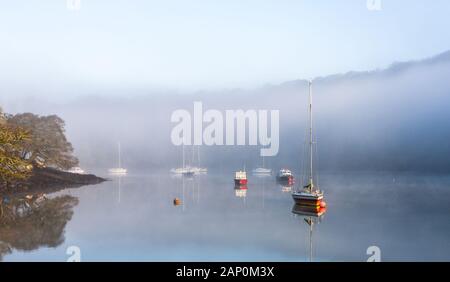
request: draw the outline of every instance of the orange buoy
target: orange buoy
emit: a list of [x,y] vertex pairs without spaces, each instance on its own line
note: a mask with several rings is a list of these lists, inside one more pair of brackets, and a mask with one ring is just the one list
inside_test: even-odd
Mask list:
[[326,208],[327,206],[326,202],[325,201],[321,201],[320,203],[320,207],[322,208]]
[[173,201],[173,204],[176,206],[183,204],[182,203],[181,199],[177,198],[176,197]]

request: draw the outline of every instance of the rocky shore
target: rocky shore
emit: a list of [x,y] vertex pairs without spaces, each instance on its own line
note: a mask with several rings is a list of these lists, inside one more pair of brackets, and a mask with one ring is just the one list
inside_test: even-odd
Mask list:
[[45,167],[47,168],[34,168],[31,176],[26,180],[7,187],[0,186],[0,195],[13,194],[40,193],[49,193],[58,191],[65,188],[72,188],[96,184],[106,181],[106,179],[90,174],[78,174]]

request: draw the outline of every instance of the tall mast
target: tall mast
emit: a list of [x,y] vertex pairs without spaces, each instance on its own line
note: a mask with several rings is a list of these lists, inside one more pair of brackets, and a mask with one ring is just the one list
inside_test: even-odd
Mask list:
[[309,188],[311,192],[313,189],[313,126],[312,107],[312,81],[309,81],[309,105],[310,131],[309,129],[310,137],[310,171]]
[[185,168],[185,151],[184,142],[183,140],[182,149],[182,167]]
[[192,167],[194,166],[195,154],[195,146],[196,145],[192,144],[192,157],[190,162],[190,166]]
[[119,157],[118,161],[119,159],[119,168],[121,168],[121,146],[119,141],[118,145],[118,149]]
[[200,162],[200,145],[198,145],[197,148],[197,162],[199,169],[201,167]]

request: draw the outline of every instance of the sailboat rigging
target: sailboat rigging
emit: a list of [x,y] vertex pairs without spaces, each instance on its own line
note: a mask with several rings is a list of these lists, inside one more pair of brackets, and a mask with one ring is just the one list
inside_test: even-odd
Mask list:
[[259,167],[253,170],[253,174],[259,176],[270,176],[272,173],[272,169],[268,168],[265,167],[265,158],[263,155],[262,160],[262,167]]
[[198,146],[197,151],[197,165],[199,166],[194,166],[195,152],[195,147],[196,146],[192,145],[192,158],[189,160],[188,165],[186,164],[185,151],[185,146],[183,143],[182,148],[182,167],[178,168],[171,169],[171,172],[176,175],[180,175],[191,176],[195,174],[205,174],[208,172],[208,168],[202,168],[200,165],[200,149]]
[[313,137],[313,126],[312,103],[312,81],[309,81],[308,85],[309,87],[309,148],[309,173],[307,179],[307,183],[302,183],[303,185],[302,189],[297,190],[292,193],[292,197],[297,204],[306,206],[317,207],[325,206],[325,202],[323,202],[324,193],[319,188],[314,182],[313,165],[313,147],[315,143]]
[[114,168],[112,168],[108,170],[110,174],[114,174],[121,175],[127,174],[127,169],[123,168],[122,169],[121,162],[121,145],[119,141],[118,146],[118,167]]

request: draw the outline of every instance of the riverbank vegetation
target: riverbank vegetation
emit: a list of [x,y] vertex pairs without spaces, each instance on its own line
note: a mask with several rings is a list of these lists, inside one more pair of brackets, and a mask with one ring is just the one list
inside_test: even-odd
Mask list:
[[83,176],[79,175],[75,177],[74,175],[63,171],[78,165],[78,159],[74,156],[72,144],[67,139],[65,135],[65,123],[61,118],[55,115],[41,116],[30,113],[24,113],[12,115],[3,113],[0,107],[0,193],[5,192],[7,190],[17,192],[32,185],[44,186],[56,183],[67,185],[74,184],[89,184],[89,182],[94,182],[98,183],[100,179],[96,179],[91,175]]

